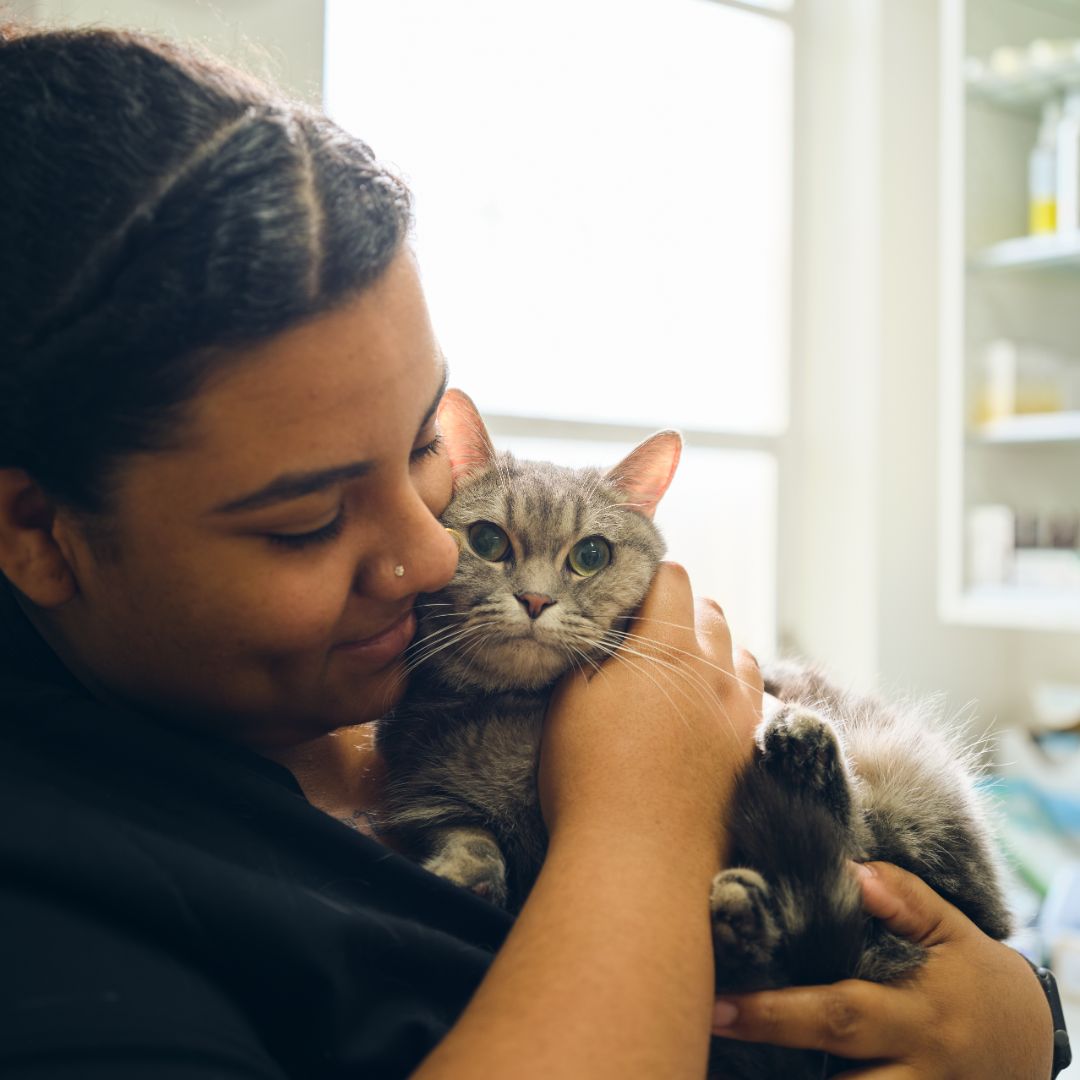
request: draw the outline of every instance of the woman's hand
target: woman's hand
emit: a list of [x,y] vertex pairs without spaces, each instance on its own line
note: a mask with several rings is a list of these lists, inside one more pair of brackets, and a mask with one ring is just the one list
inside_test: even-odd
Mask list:
[[838,1075],[869,1080],[1039,1080],[1050,1075],[1052,1056],[1052,1020],[1044,994],[1027,962],[1011,949],[983,934],[972,922],[913,875],[887,863],[873,863],[862,877],[864,907],[895,932],[927,946],[927,962],[909,982],[881,985],[854,979],[823,987],[793,988],[725,998],[717,1004],[717,1016],[725,1013],[724,1002],[736,1005],[739,1014],[729,1027],[713,1027],[717,1035],[751,1041],[825,1050],[834,1055],[869,1063]]
[[752,752],[752,733],[761,716],[762,683],[756,660],[741,649],[733,657],[730,633],[721,609],[712,601],[694,599],[683,567],[667,562],[660,567],[623,648],[600,669],[564,678],[552,701],[545,726],[540,777],[541,800],[552,837],[566,826],[606,829],[614,842],[628,830],[653,830],[677,850],[707,853],[710,874],[719,867],[724,845],[723,821],[734,774]]

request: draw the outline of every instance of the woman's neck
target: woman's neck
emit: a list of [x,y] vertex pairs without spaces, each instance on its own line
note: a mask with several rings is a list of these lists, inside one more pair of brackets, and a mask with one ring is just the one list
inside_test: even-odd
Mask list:
[[292,772],[309,802],[325,812],[365,832],[370,832],[369,813],[378,805],[384,778],[384,767],[374,748],[375,731],[372,723],[342,729],[287,748],[262,752]]

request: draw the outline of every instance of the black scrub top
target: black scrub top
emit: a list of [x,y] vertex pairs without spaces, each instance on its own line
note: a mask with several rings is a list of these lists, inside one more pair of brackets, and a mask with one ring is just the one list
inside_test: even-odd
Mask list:
[[456,1020],[510,928],[506,913],[423,870],[307,803],[291,772],[253,752],[90,698],[36,633],[0,577],[0,1076],[11,1079],[166,1080],[221,1078],[386,1078],[407,1076]]

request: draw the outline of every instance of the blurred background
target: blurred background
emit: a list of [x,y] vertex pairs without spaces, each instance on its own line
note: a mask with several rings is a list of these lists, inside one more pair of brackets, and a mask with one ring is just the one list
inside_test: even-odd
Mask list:
[[944,708],[996,733],[994,789],[1006,813],[1005,839],[1032,954],[1052,953],[1063,988],[1080,1002],[1080,150],[1080,0],[545,0],[39,0],[21,0],[5,10],[45,23],[137,26],[200,41],[325,110],[399,169],[416,193],[416,244],[431,308],[456,383],[474,396],[500,445],[563,462],[610,464],[657,427],[681,428],[688,451],[658,519],[699,590],[721,600],[738,638],[763,659],[787,651],[818,657],[849,683],[894,694],[939,694]]

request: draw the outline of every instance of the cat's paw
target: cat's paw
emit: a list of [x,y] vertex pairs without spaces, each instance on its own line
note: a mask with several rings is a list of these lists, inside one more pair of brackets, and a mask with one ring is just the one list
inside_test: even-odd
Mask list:
[[476,828],[443,829],[436,851],[423,863],[424,868],[466,888],[497,905],[504,906],[508,897],[505,860],[494,838],[484,830]]
[[847,818],[851,808],[850,782],[844,756],[835,731],[830,723],[820,715],[802,706],[789,704],[779,710],[764,726],[761,736],[761,764],[790,787],[808,791],[818,798],[839,818]]
[[762,876],[755,871],[743,868],[733,868],[721,872],[713,879],[710,900],[714,949],[716,955],[718,983],[731,988],[733,979],[744,980],[769,968],[781,939],[781,930],[769,903],[769,886]]

